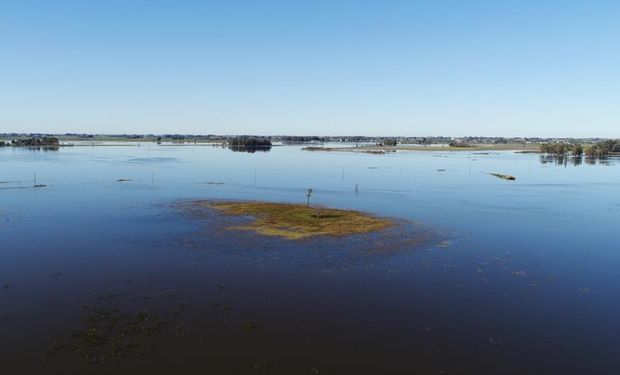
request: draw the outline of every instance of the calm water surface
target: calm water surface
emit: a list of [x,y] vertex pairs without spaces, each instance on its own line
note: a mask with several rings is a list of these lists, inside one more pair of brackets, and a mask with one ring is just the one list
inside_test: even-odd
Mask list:
[[[442,374],[485,373],[612,374],[618,372],[620,340],[620,254],[618,236],[620,225],[620,160],[611,159],[603,163],[562,163],[528,153],[415,152],[380,155],[306,152],[295,146],[274,147],[270,152],[243,153],[207,146],[140,146],[71,147],[53,151],[0,148],[0,337],[0,365],[3,374],[169,373],[182,367],[189,374]],[[390,248],[381,236],[290,241],[224,230],[216,217],[201,219],[186,214],[178,204],[197,199],[249,199],[303,203],[306,188],[314,188],[313,203],[353,209],[423,224],[433,232],[432,240],[414,246]],[[83,354],[64,351],[46,356],[55,340],[70,340],[92,309],[114,309],[128,314],[148,308],[166,318],[166,333],[146,339],[148,351],[95,362]],[[490,171],[518,176],[511,182],[489,176]],[[32,189],[34,176],[46,188]]]

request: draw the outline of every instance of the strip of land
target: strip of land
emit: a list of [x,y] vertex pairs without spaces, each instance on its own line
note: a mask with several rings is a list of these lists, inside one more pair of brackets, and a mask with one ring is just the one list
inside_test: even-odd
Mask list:
[[354,152],[376,154],[382,154],[400,151],[430,151],[434,152],[447,151],[453,152],[472,151],[527,151],[538,152],[540,146],[537,144],[479,144],[463,146],[421,145],[408,145],[386,146],[369,145],[357,146],[329,147],[312,146],[303,148],[303,150],[308,151],[339,152]]

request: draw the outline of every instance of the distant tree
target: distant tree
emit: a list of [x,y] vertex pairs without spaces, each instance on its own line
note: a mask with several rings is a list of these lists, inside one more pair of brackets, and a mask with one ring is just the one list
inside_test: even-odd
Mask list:
[[310,203],[310,198],[313,192],[313,189],[312,188],[308,188],[306,193],[307,199],[307,204],[309,207]]
[[379,144],[379,146],[395,147],[398,143],[397,139],[393,138],[383,139]]
[[595,146],[594,145],[590,145],[585,148],[584,152],[587,158],[592,158],[592,159],[597,157],[597,151]]

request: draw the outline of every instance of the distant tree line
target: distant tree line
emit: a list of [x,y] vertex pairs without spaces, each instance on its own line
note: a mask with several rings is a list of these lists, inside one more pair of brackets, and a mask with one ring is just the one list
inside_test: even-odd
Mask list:
[[272,145],[271,140],[266,137],[242,136],[240,137],[228,138],[226,142],[229,147],[252,147],[256,148],[261,147],[271,147]]
[[620,140],[606,140],[604,141],[600,141],[596,143],[588,145],[584,147],[578,143],[573,144],[560,142],[548,143],[541,143],[541,152],[547,154],[552,154],[558,156],[567,156],[565,155],[581,156],[585,154],[586,157],[593,158],[597,158],[606,157],[614,153],[620,153]]
[[283,136],[279,138],[282,142],[289,143],[301,143],[320,142],[324,142],[329,141],[329,137],[309,136]]
[[607,140],[599,142],[585,149],[586,156],[593,157],[604,157],[614,153],[620,153],[620,138],[615,140]]
[[551,143],[541,143],[540,148],[541,152],[547,154],[552,154],[558,156],[565,156],[571,154],[575,156],[580,156],[584,153],[581,144],[573,144],[561,142],[553,142]]
[[398,142],[399,141],[395,138],[386,138],[377,143],[378,146],[394,147],[397,146]]
[[[24,147],[59,147],[60,143],[58,138],[50,136],[44,136],[42,137],[30,138],[24,139],[12,140],[10,144],[11,146]],[[9,144],[2,142],[2,144],[8,146]]]

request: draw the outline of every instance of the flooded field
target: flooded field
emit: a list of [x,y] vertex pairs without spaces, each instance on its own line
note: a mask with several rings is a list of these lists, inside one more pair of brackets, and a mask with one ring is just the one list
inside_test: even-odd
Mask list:
[[[483,373],[612,374],[619,368],[620,255],[617,244],[620,225],[620,159],[591,162],[569,158],[564,160],[510,152],[469,152],[411,151],[380,155],[346,152],[306,152],[299,146],[276,146],[265,152],[237,152],[207,145],[177,146],[144,144],[109,146],[77,146],[50,151],[15,148],[0,149],[0,367],[5,374],[168,374],[183,365],[187,373],[244,374],[443,374]],[[182,206],[197,200],[265,201],[306,204],[308,198],[313,205],[358,211],[393,220],[399,224],[376,232],[291,239],[234,229],[250,219],[210,214],[191,215]]]

